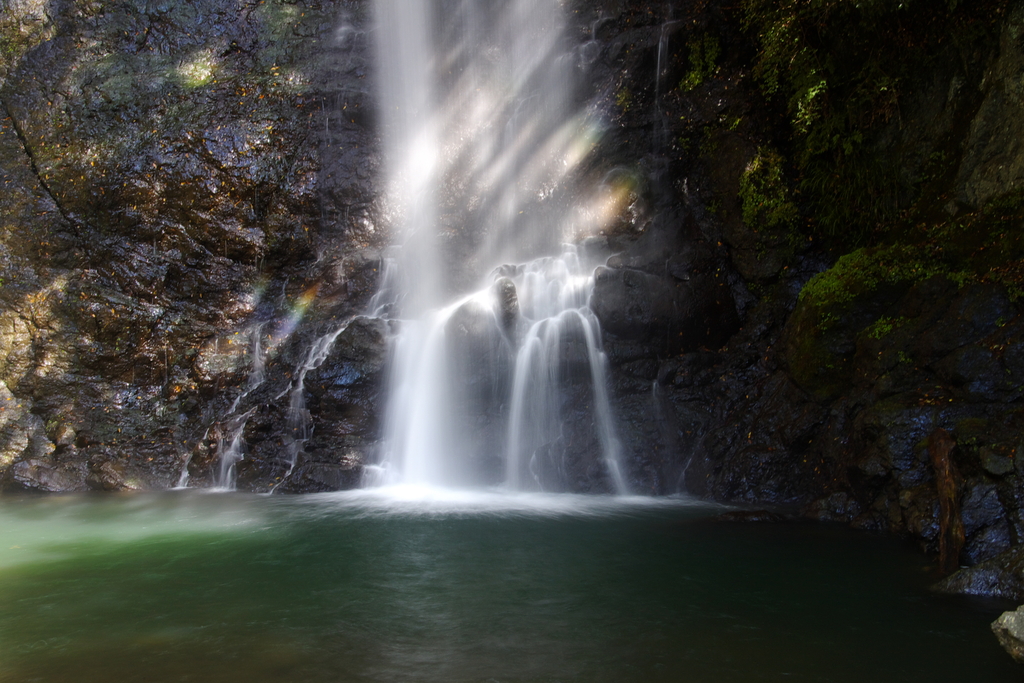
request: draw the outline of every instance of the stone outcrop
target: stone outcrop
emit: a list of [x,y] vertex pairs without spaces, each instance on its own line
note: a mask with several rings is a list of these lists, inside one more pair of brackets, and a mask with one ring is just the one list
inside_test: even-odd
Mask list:
[[962,568],[936,584],[932,589],[941,593],[989,596],[1019,601],[1024,600],[1024,549],[1019,545],[970,567]]
[[289,349],[318,324],[356,314],[375,288],[380,246],[388,239],[375,225],[374,137],[366,125],[367,67],[363,7],[349,3],[222,3],[13,3],[5,16],[0,119],[0,265],[0,379],[37,424],[12,416],[4,487],[49,490],[164,488],[177,484],[187,463],[203,461],[212,427],[248,384],[253,361],[249,331],[260,325],[268,377],[293,370]]

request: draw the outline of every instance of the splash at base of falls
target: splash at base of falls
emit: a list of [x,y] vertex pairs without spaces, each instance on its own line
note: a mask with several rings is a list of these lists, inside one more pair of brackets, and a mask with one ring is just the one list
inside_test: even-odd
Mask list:
[[394,349],[395,362],[384,461],[369,472],[373,482],[444,486],[503,486],[510,490],[628,492],[606,384],[607,359],[602,349],[599,324],[587,304],[594,285],[592,264],[584,264],[576,248],[568,244],[560,256],[540,258],[522,265],[505,265],[491,273],[491,284],[419,320],[403,321]]

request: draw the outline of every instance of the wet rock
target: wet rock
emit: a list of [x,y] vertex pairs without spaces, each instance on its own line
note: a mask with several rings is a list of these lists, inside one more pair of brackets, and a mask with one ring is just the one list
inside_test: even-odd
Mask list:
[[[0,18],[0,42],[18,36],[0,58],[0,211],[5,225],[24,226],[0,235],[0,380],[32,416],[5,420],[7,450],[0,450],[0,471],[15,461],[41,457],[61,446],[57,468],[85,467],[91,486],[106,489],[173,487],[189,452],[209,466],[207,433],[249,385],[258,354],[279,390],[290,367],[290,338],[334,315],[347,315],[364,307],[377,283],[380,247],[388,238],[374,206],[377,150],[361,110],[366,99],[366,18],[359,7],[330,2],[264,3],[243,12],[227,1],[140,7],[116,3],[102,8],[60,3],[39,14],[35,3],[17,3],[16,22]],[[340,264],[340,284],[327,277],[332,264]],[[324,282],[322,297],[315,297],[317,280]]]
[[4,383],[0,382],[0,465],[9,464],[18,459],[32,459],[41,461],[55,451],[55,446],[46,434],[43,422],[39,417],[30,411],[30,404],[20,400],[13,395]]
[[1014,471],[1014,460],[1010,457],[997,452],[991,448],[983,447],[980,451],[981,466],[985,471],[994,476],[1002,476],[1010,473]]
[[688,466],[687,479],[689,490],[721,500],[750,503],[809,504],[820,482],[815,471],[822,472],[819,456],[807,452],[807,447],[826,415],[826,411],[781,373],[775,373],[747,391],[729,407],[728,412],[715,422],[718,426],[704,437],[702,452]]
[[968,483],[961,507],[961,515],[966,533],[970,535],[1005,518],[1005,511],[998,495],[996,485],[980,481],[973,481]]
[[165,490],[178,485],[187,463],[187,454],[180,430],[170,427],[132,439],[125,443],[115,443],[110,445],[96,444],[80,450],[79,457],[85,459],[88,465],[87,483],[92,488],[102,490]]
[[1004,518],[996,521],[968,537],[964,550],[963,559],[968,563],[976,563],[989,559],[1010,548],[1015,540],[1009,521]]
[[457,395],[453,397],[468,412],[474,414],[485,414],[498,408],[496,401],[504,394],[503,387],[507,380],[510,357],[510,347],[502,335],[493,311],[479,303],[470,301],[459,308],[445,324],[445,340],[447,347],[448,370],[456,381]]
[[344,490],[358,488],[362,483],[363,465],[366,461],[366,456],[357,450],[348,448],[337,454],[335,462],[308,461],[298,465],[277,490],[283,493],[309,493]]
[[1024,605],[1015,610],[1005,612],[991,624],[992,630],[1003,647],[1018,663],[1024,664]]
[[249,333],[244,330],[220,334],[205,342],[198,352],[193,363],[193,371],[201,382],[209,384],[219,383],[224,384],[243,382],[252,369],[254,345],[259,340],[253,339],[253,334],[259,336],[260,330],[256,329]]
[[129,476],[122,464],[109,460],[105,460],[92,464],[86,482],[90,489],[103,491],[119,491],[133,488],[129,482]]
[[1024,53],[1019,40],[1020,31],[1024,28],[1024,11],[1016,7],[1010,11],[999,40],[999,56],[985,77],[984,99],[971,124],[957,178],[957,185],[964,200],[976,206],[1010,189],[1024,187],[1024,151],[1020,147],[1021,127],[1019,118],[1014,114],[1021,106],[1021,75],[1024,71]]
[[967,397],[974,400],[984,400],[994,396],[1004,388],[1006,373],[995,354],[989,349],[974,345],[970,345],[956,350],[937,364],[936,369],[939,377],[953,387],[962,387]]
[[605,331],[622,339],[643,341],[664,353],[675,353],[704,346],[716,349],[738,326],[734,300],[721,273],[693,275],[684,280],[656,275],[632,268],[614,268],[600,267],[595,273],[595,286],[590,305]]
[[325,360],[306,376],[306,385],[310,398],[310,419],[317,423],[320,434],[316,444],[317,450],[330,449],[329,438],[356,435],[368,438],[378,437],[383,411],[382,393],[383,389],[383,375],[388,349],[388,329],[386,321],[375,318],[359,317],[352,320],[338,336]]
[[[940,501],[932,484],[928,484],[900,490],[898,497],[901,513],[900,524],[910,533],[923,540],[930,545],[939,539],[941,531],[941,514],[942,510]],[[953,549],[951,561],[956,565],[959,547]]]
[[383,319],[360,316],[349,321],[335,339],[330,351],[325,359],[309,376],[310,384],[314,385],[319,381],[340,387],[348,387],[372,383],[379,379],[380,374],[384,368],[387,355],[389,330],[387,322]]
[[933,586],[933,590],[942,593],[974,595],[1003,598],[1024,602],[1024,546],[1016,546],[990,559],[983,561],[972,567],[963,568]]
[[[959,348],[976,342],[984,336],[997,330],[1000,322],[1014,316],[1014,309],[1004,288],[998,286],[977,284],[964,287],[953,299],[945,313],[926,329],[921,330],[914,347],[914,354],[926,363],[932,362]],[[981,371],[984,361],[968,355],[960,360],[962,366],[965,362],[968,368],[973,364]],[[948,366],[951,373],[956,373],[956,360]],[[977,378],[982,381],[984,375],[983,371]],[[970,369],[967,374],[973,376]]]
[[806,517],[822,521],[831,521],[852,522],[861,512],[861,506],[847,491],[836,492],[812,502],[802,513]]
[[518,297],[515,285],[512,280],[507,277],[501,277],[495,283],[494,287],[496,295],[499,314],[498,315],[502,329],[509,333],[514,329],[520,314]]
[[47,493],[60,493],[82,491],[87,489],[84,474],[81,467],[63,467],[48,459],[32,458],[14,463],[8,470],[2,482],[2,488],[6,491],[27,491]]

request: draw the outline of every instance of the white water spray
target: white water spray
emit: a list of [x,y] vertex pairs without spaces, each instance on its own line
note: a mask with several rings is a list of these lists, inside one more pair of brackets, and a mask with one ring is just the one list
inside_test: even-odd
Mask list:
[[571,244],[600,228],[579,218],[608,213],[572,204],[571,175],[594,147],[599,127],[586,113],[570,107],[581,60],[565,43],[563,15],[558,0],[439,0],[411,3],[400,0],[376,0],[377,54],[390,184],[387,201],[399,240],[392,266],[372,307],[402,321],[394,345],[383,463],[372,472],[392,482],[441,486],[504,485],[513,489],[627,491],[606,384],[606,364],[596,318],[587,306],[598,261],[587,262]]

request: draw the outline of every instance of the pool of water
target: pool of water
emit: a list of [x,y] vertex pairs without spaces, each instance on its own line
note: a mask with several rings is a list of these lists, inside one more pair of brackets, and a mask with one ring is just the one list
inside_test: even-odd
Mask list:
[[1,499],[0,511],[0,681],[218,681],[437,681],[442,682],[666,681],[696,683],[795,681],[857,682],[1020,681],[1019,670],[997,644],[987,625],[1008,605],[932,596],[927,559],[896,541],[817,524],[729,524],[710,519],[722,509],[684,499],[665,499],[449,493],[406,489],[290,497],[182,492],[143,495]]

